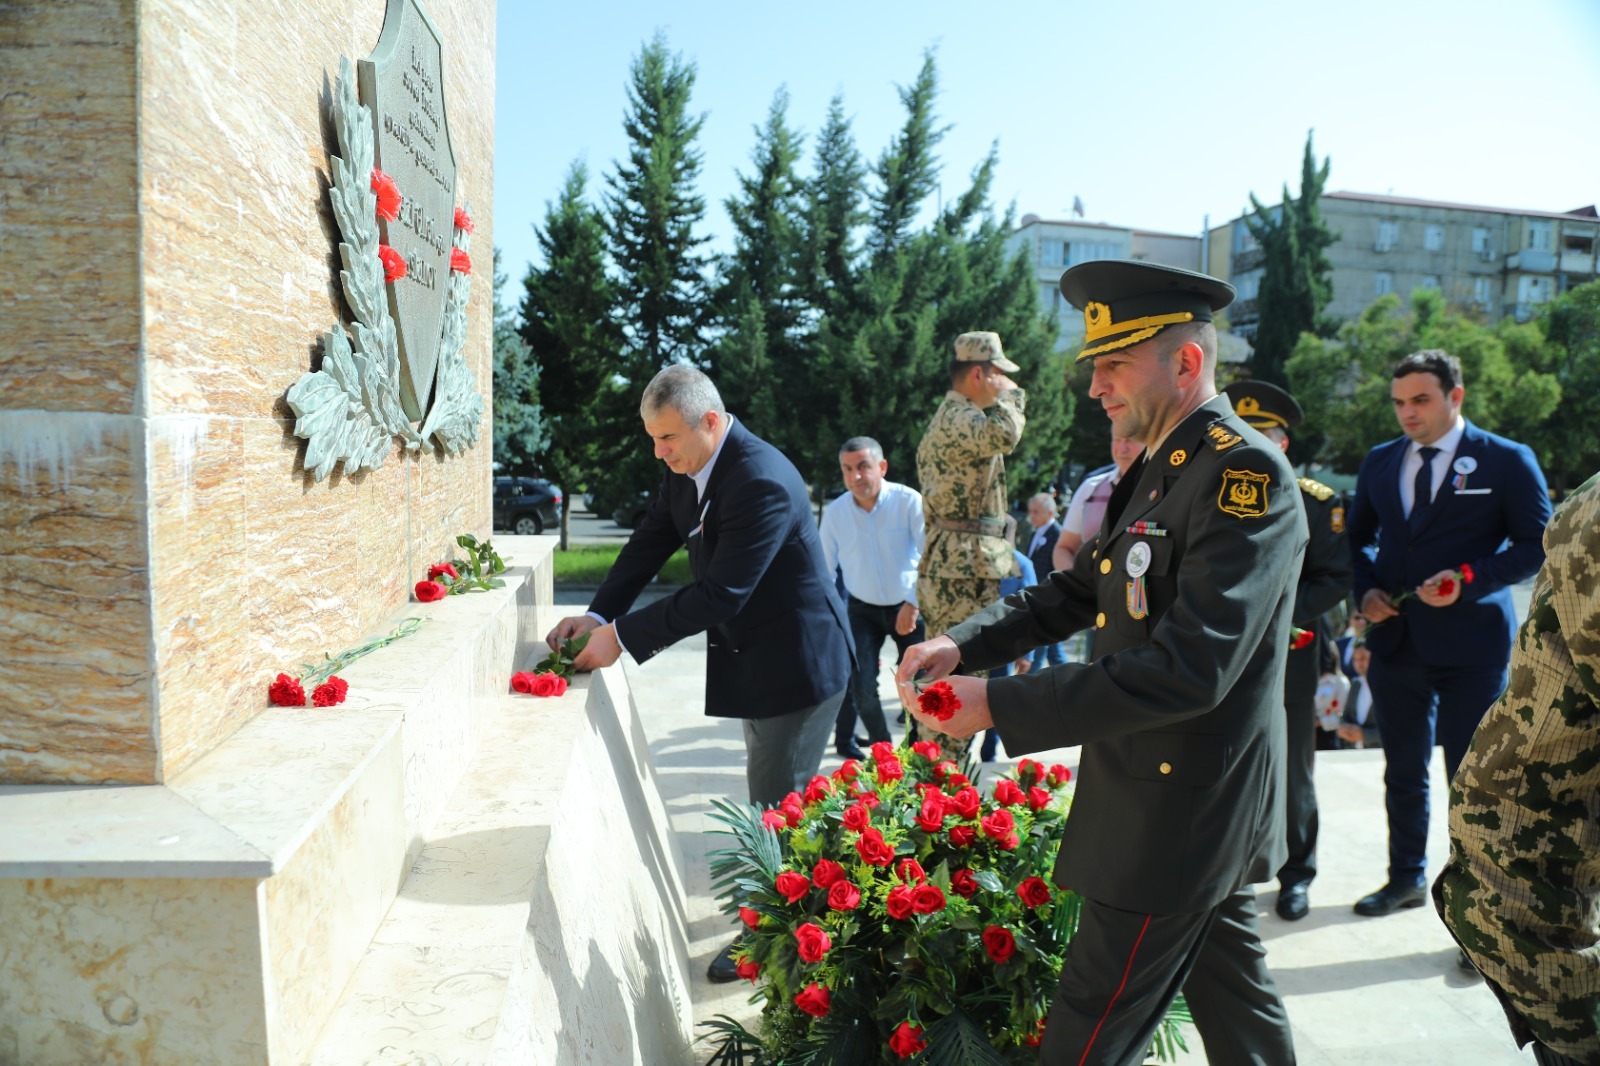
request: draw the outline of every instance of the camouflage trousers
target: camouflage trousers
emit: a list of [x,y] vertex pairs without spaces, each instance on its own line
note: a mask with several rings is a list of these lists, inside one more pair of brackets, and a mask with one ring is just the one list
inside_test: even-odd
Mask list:
[[[959,578],[918,575],[918,606],[926,628],[927,640],[944,633],[999,600],[999,579]],[[919,739],[930,740],[938,743],[946,756],[959,764],[963,764],[976,737],[957,739],[930,729],[919,722],[916,727]],[[976,671],[970,676],[987,678],[987,671]]]

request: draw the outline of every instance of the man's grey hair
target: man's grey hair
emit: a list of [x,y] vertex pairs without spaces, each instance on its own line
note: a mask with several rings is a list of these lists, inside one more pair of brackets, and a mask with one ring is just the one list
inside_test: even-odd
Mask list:
[[675,410],[689,426],[698,425],[707,413],[713,411],[725,418],[726,412],[722,399],[715,385],[702,371],[688,365],[674,364],[659,371],[646,387],[640,402],[641,418],[652,419],[666,409]]
[[883,451],[881,445],[875,439],[864,436],[850,437],[840,448],[840,455],[861,451],[869,452],[875,460],[883,460]]
[[1056,514],[1057,508],[1055,498],[1049,493],[1041,492],[1031,497],[1029,503],[1039,503],[1048,514]]

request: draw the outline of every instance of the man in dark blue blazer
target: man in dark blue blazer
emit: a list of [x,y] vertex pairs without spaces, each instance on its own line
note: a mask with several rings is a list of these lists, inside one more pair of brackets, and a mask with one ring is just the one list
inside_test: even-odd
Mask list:
[[[1447,777],[1453,776],[1484,713],[1504,690],[1515,618],[1509,586],[1533,576],[1543,561],[1542,535],[1552,512],[1544,478],[1529,448],[1477,428],[1459,414],[1464,393],[1459,360],[1433,349],[1408,355],[1392,371],[1391,396],[1404,436],[1373,448],[1362,463],[1349,519],[1356,602],[1371,624],[1365,638],[1372,655],[1368,679],[1382,719],[1389,843],[1388,883],[1356,904],[1355,912],[1371,917],[1422,904],[1425,898],[1425,841],[1429,814],[1428,765],[1435,742],[1443,745]],[[1470,583],[1456,577],[1470,566]],[[1414,590],[1398,607],[1392,601]]]
[[[550,645],[588,631],[589,641],[574,663],[579,671],[614,664],[624,649],[642,663],[684,637],[707,632],[706,705],[709,716],[743,719],[750,802],[775,807],[789,791],[801,790],[818,770],[853,667],[848,622],[824,559],[804,480],[785,456],[728,416],[713,383],[699,370],[677,364],[660,371],[647,387],[640,404],[644,425],[668,471],[657,495],[592,600],[588,614],[565,618],[547,636]],[[636,596],[680,547],[687,547],[694,582],[656,602],[632,610]],[[713,980],[737,979],[727,950],[712,965]]]

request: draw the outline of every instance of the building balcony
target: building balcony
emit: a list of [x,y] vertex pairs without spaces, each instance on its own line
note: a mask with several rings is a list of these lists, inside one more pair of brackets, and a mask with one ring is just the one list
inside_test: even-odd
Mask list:
[[1507,256],[1505,268],[1509,271],[1518,271],[1527,273],[1546,274],[1554,271],[1557,257],[1553,251],[1532,249],[1525,249]]
[[1229,305],[1225,313],[1230,323],[1236,326],[1246,322],[1252,322],[1259,316],[1257,298],[1247,298],[1249,299],[1238,300]]
[[1264,261],[1264,249],[1256,248],[1236,253],[1232,258],[1232,270],[1236,273],[1247,271],[1261,266]]
[[1596,274],[1596,256],[1591,253],[1568,251],[1563,251],[1559,258],[1559,270],[1568,274],[1591,275]]

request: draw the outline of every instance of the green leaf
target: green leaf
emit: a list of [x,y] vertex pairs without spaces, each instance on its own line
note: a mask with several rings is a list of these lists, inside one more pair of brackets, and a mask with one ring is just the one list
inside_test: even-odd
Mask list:
[[1011,1066],[1007,1059],[994,1048],[982,1031],[965,1013],[958,1009],[926,1028],[923,1035],[928,1046],[917,1062],[926,1066]]
[[974,879],[979,886],[986,891],[997,893],[1004,893],[1004,885],[1000,878],[991,870],[974,871]]

